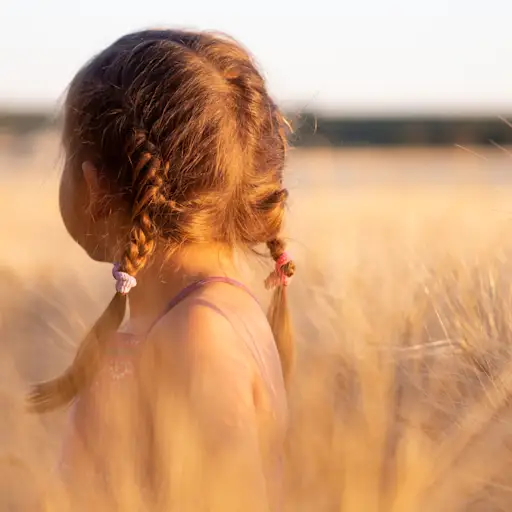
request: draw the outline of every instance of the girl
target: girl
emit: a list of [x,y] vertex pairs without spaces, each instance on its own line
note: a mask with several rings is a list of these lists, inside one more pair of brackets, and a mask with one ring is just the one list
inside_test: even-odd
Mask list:
[[[142,509],[215,510],[276,510],[281,494],[280,466],[287,423],[287,409],[284,383],[291,369],[292,349],[286,306],[286,287],[295,270],[280,237],[287,194],[282,182],[286,148],[286,122],[267,92],[264,81],[248,54],[232,39],[207,33],[162,30],[138,32],[121,38],[90,61],[72,81],[65,104],[64,140],[66,163],[61,182],[60,204],[63,221],[69,233],[95,261],[112,262],[117,293],[80,346],[72,364],[60,377],[36,386],[29,400],[36,411],[45,412],[73,403],[72,419],[64,449],[63,470],[76,504],[82,500],[90,510],[92,495],[101,495],[107,509],[138,510],[133,489],[139,489]],[[267,321],[252,293],[241,283],[234,253],[254,248],[265,243],[277,266],[265,283],[275,289]],[[129,324],[122,326],[129,296]]]

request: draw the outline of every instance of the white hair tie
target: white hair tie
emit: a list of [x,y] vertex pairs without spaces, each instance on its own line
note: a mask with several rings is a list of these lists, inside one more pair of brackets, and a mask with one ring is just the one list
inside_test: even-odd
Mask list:
[[121,294],[125,295],[129,293],[129,291],[137,285],[137,281],[135,277],[125,272],[119,270],[120,268],[120,263],[115,263],[113,267],[112,274],[116,282],[116,291]]

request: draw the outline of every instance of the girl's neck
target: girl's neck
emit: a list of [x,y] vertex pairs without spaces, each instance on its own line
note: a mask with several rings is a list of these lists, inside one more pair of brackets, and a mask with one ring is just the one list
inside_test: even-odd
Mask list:
[[182,249],[173,253],[171,257],[167,257],[163,254],[153,256],[150,264],[137,275],[137,286],[131,291],[129,296],[130,318],[134,320],[146,318],[151,319],[160,313],[167,303],[185,287],[197,281],[214,276],[224,276],[237,279],[241,276],[234,262],[233,254],[225,250],[210,246],[196,246]]

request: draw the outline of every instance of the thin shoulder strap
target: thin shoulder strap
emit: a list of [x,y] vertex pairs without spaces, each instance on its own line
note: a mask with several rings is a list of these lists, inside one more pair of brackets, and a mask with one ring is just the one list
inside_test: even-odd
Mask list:
[[221,276],[213,276],[195,282],[182,289],[177,295],[173,297],[161,312],[155,319],[146,332],[145,337],[147,338],[153,329],[162,318],[167,315],[170,311],[194,292],[206,285],[216,283],[225,283],[236,287],[244,291],[254,299],[259,304],[258,300],[252,292],[242,283],[232,278]]

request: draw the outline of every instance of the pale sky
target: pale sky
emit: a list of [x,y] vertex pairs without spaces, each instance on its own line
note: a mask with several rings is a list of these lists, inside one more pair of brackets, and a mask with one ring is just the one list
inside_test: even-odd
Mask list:
[[254,0],[250,2],[237,0],[0,0],[0,105],[54,104],[63,93],[74,73],[92,55],[126,32],[148,27],[163,26],[221,30],[233,35],[251,50],[266,74],[271,91],[283,105],[306,110],[314,107],[335,112],[428,112],[479,111],[509,115],[512,111],[512,0]]

